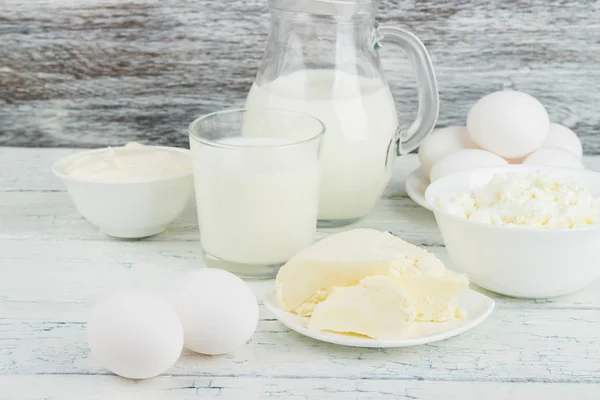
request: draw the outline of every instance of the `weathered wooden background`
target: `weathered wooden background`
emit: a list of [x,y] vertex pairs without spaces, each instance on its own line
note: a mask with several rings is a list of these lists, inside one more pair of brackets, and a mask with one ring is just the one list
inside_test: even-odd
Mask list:
[[[186,127],[193,118],[201,114],[241,104],[252,81],[262,53],[268,28],[267,0],[228,1],[223,0],[0,0],[0,146],[60,146],[83,147],[119,144],[129,140],[183,146],[187,144]],[[572,127],[584,140],[586,153],[600,153],[600,39],[600,0],[385,0],[379,8],[379,21],[398,23],[414,31],[427,45],[437,70],[442,102],[439,126],[463,123],[468,109],[476,99],[488,92],[503,88],[514,88],[534,94],[547,106],[552,119]],[[385,66],[404,121],[409,122],[415,107],[410,74],[397,52],[384,48]]]

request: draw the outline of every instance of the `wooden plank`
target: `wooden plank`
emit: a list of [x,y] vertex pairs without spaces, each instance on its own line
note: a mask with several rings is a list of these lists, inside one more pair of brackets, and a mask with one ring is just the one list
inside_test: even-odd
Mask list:
[[[59,180],[51,174],[50,169],[52,162],[75,151],[71,149],[36,149],[0,148],[0,171],[8,172],[0,180],[0,192],[5,191],[0,208],[0,239],[91,240],[111,240],[99,232],[97,228],[82,218],[73,205]],[[383,197],[385,197],[367,217],[358,223],[354,227],[367,227],[395,232],[412,241],[426,245],[437,245],[442,242],[432,214],[407,198],[404,186],[405,176],[419,165],[415,154],[398,158],[395,165],[393,177]],[[184,213],[171,225],[166,233],[145,240],[147,241],[198,241],[198,234],[195,207],[193,201]],[[336,231],[327,229],[322,235]]]
[[65,191],[64,187],[61,183],[58,178],[54,177],[51,171],[53,163],[63,157],[73,153],[75,151],[68,149],[50,149],[14,148],[0,147],[0,192],[9,191]]
[[[76,240],[114,240],[101,233],[98,228],[86,220],[79,214],[66,193],[26,192],[10,192],[2,194],[2,203],[0,203],[0,239],[30,240],[37,239],[53,241]],[[442,241],[432,213],[422,208],[406,197],[390,199],[382,199],[368,217],[351,226],[355,228],[370,228],[390,231],[408,240],[428,246],[441,245]],[[183,214],[171,224],[165,233],[142,240],[147,242],[164,241],[199,241],[195,204],[191,202]],[[340,230],[323,230],[322,235],[335,232]]]
[[[39,398],[114,398],[120,394],[125,398],[184,398],[196,396],[238,399],[241,393],[261,398],[272,396],[322,399],[347,398],[436,398],[441,393],[448,398],[515,398],[528,397],[588,399],[597,398],[600,375],[597,333],[600,328],[600,281],[585,291],[559,299],[527,301],[497,297],[498,308],[486,322],[472,331],[444,342],[402,350],[349,349],[316,342],[291,332],[275,321],[261,304],[259,328],[250,343],[232,354],[218,357],[205,357],[186,352],[169,376],[135,384],[109,375],[90,357],[84,337],[84,322],[91,306],[102,296],[120,289],[136,287],[158,291],[171,280],[200,264],[201,255],[197,241],[193,207],[175,224],[169,234],[142,241],[107,240],[78,216],[64,192],[50,189],[53,177],[46,173],[48,160],[65,150],[0,149],[0,165],[15,173],[13,181],[18,189],[11,189],[2,176],[0,183],[3,201],[0,207],[0,330],[0,399]],[[431,215],[402,196],[403,176],[414,166],[415,157],[400,160],[395,178],[379,208],[360,224],[391,230],[418,243],[428,244],[434,253],[447,261],[444,249],[436,245],[437,236]],[[259,298],[272,287],[272,281],[250,284]],[[596,165],[600,158],[590,158],[589,163]]]
[[[455,338],[433,344],[401,349],[365,349],[337,346],[316,341],[290,331],[275,320],[262,320],[249,343],[230,354],[211,357],[199,355],[185,351],[178,363],[166,374],[178,376],[217,377],[248,377],[334,379],[394,379],[448,381],[600,383],[598,332],[600,328],[600,315],[597,310],[572,310],[566,313],[562,310],[511,310],[499,309],[481,325]],[[3,345],[0,355],[1,374],[100,374],[106,372],[90,354],[85,340],[84,324],[77,322],[3,319],[0,339]]]
[[[43,148],[24,148],[0,147],[0,192],[61,192],[65,190],[59,178],[55,177],[51,171],[52,165],[62,158],[76,153],[83,150],[58,148],[49,149]],[[397,158],[394,167],[394,174],[384,196],[393,197],[406,196],[404,185],[406,176],[419,165],[416,155],[412,154]],[[595,156],[589,158],[592,163],[596,160]],[[596,163],[600,170],[600,157]]]
[[[139,1],[94,0],[83,3],[67,0],[4,0],[0,15],[3,44],[0,48],[0,144],[34,146],[88,146],[116,144],[135,139],[164,144],[186,145],[186,125],[199,114],[241,105],[254,77],[262,55],[268,30],[268,11],[263,0],[235,1],[206,0],[200,8],[195,0]],[[426,44],[436,66],[442,102],[440,125],[463,123],[468,109],[478,97],[493,90],[512,88],[531,92],[546,105],[553,119],[571,126],[583,137],[586,153],[598,153],[600,148],[597,132],[600,127],[595,95],[600,89],[600,43],[595,39],[600,32],[600,1],[550,0],[491,2],[440,0],[409,1],[383,0],[379,10],[379,20],[385,23],[397,23],[414,31]],[[393,46],[386,46],[382,51],[389,80],[398,103],[401,121],[411,122],[415,109],[413,79]]]
[[[3,302],[24,302],[34,309],[45,302],[84,303],[88,306],[108,294],[116,291],[134,287],[150,290],[159,290],[184,273],[202,265],[201,250],[196,242],[81,241],[65,240],[57,242],[32,240],[24,241],[0,241],[0,268],[5,278],[0,280],[0,306],[10,310],[10,306]],[[600,309],[600,282],[596,282],[587,289],[571,295],[552,299],[524,300],[509,298],[485,292],[496,299],[499,308],[522,309],[536,308],[555,309]],[[429,247],[431,251],[451,267],[445,248]],[[259,295],[272,287],[272,280],[262,284],[252,283]],[[13,310],[13,316],[24,311],[18,306]],[[61,318],[50,312],[49,318]]]
[[309,379],[259,377],[255,378],[239,377],[177,377],[165,376],[143,381],[130,381],[113,376],[47,375],[0,375],[0,385],[3,389],[0,398],[14,400],[37,400],[41,398],[52,400],[72,398],[128,400],[178,400],[197,399],[248,400],[282,398],[289,400],[320,400],[343,399],[365,400],[369,399],[386,400],[408,399],[415,400],[441,399],[448,400],[480,399],[493,400],[519,399],[572,400],[597,400],[600,384],[512,383],[407,381],[400,376],[393,380]]
[[[0,147],[0,192],[32,192],[61,192],[65,190],[59,179],[51,173],[52,164],[63,157],[73,154],[81,150],[71,149],[49,149]],[[418,157],[413,153],[396,159],[393,175],[384,195],[388,198],[397,197],[406,197],[404,186],[407,175],[419,166]],[[600,156],[584,156],[583,161],[588,169],[600,171]]]
[[[52,174],[51,170],[53,163],[62,158],[80,151],[76,149],[60,149],[0,147],[0,192],[36,192],[61,192],[66,190],[59,179]],[[406,197],[404,186],[407,175],[419,166],[418,158],[414,153],[404,156],[398,157],[395,163],[393,175],[384,195],[385,198]],[[600,156],[584,156],[583,161],[588,169],[600,171]]]

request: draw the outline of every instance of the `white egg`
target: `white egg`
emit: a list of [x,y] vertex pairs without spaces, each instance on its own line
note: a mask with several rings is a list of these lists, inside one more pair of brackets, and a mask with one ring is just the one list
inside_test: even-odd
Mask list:
[[431,170],[430,178],[432,182],[444,176],[454,173],[478,168],[489,167],[495,167],[508,165],[508,161],[497,155],[484,150],[476,149],[465,149],[451,154],[443,158],[434,165]]
[[476,148],[469,136],[466,127],[460,126],[451,126],[445,128],[437,129],[430,134],[422,143],[419,148],[418,154],[421,166],[426,175],[429,176],[432,166],[442,158],[454,152],[469,148]]
[[231,352],[248,341],[256,329],[258,321],[258,306],[256,298],[249,287],[238,277],[228,272],[219,269],[201,268],[188,273],[168,288],[165,294],[165,298],[176,310],[180,317],[184,331],[184,347],[199,353],[213,355]]
[[143,379],[156,376],[166,371],[174,365],[182,352],[184,335],[181,323],[175,310],[164,299],[144,292],[130,291],[114,295],[102,301],[93,309],[87,325],[87,340],[93,355],[102,365],[114,373],[123,377],[134,379]]
[[527,157],[522,164],[540,166],[551,166],[575,168],[583,169],[584,167],[579,157],[569,151],[562,148],[554,147],[545,147],[537,150]]
[[468,113],[467,126],[470,137],[477,146],[508,159],[514,159],[525,156],[540,147],[546,138],[549,130],[549,118],[546,110],[542,104],[532,96],[522,92],[510,90],[505,90],[489,94],[478,100]]
[[557,123],[551,123],[550,125],[548,134],[541,147],[556,147],[565,149],[579,157],[583,155],[582,143],[577,134],[567,127]]

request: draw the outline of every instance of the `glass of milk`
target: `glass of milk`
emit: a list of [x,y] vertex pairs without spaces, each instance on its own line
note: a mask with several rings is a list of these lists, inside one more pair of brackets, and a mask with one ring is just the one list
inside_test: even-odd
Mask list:
[[200,234],[205,264],[210,267],[222,268],[248,279],[264,279],[274,277],[281,265],[301,250],[311,245],[315,239],[318,210],[321,140],[326,128],[320,120],[307,114],[274,109],[258,108],[252,110],[236,109],[209,114],[193,121],[189,129]]

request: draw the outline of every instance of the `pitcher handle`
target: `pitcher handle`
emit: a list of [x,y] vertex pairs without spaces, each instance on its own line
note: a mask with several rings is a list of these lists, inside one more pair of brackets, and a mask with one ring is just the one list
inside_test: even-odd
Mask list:
[[381,25],[376,28],[383,39],[389,39],[391,43],[398,45],[406,54],[416,75],[418,94],[418,111],[415,119],[406,132],[399,129],[396,136],[396,155],[406,154],[417,148],[435,126],[439,111],[439,96],[435,74],[431,60],[425,46],[413,33],[398,27]]

